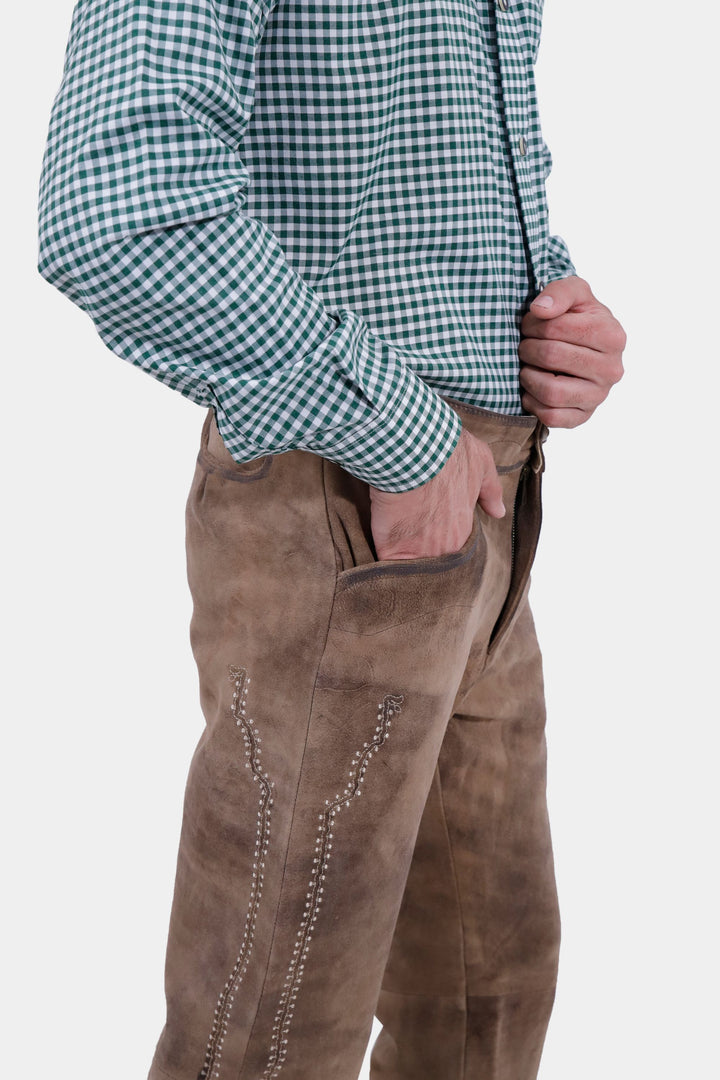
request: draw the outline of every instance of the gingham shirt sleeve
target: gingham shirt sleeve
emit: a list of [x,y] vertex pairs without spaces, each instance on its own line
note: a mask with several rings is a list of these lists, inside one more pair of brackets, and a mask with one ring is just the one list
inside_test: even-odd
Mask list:
[[560,235],[551,235],[548,239],[548,281],[556,280],[578,274],[566,243]]
[[261,0],[81,0],[74,11],[63,80],[53,109],[40,190],[40,273],[90,314],[103,341],[111,350],[198,403],[216,408],[219,428],[232,455],[241,461],[298,447],[316,452],[384,491],[406,490],[428,481],[447,461],[460,435],[459,417],[353,310],[329,310],[289,263],[273,231],[243,211],[250,176],[237,150],[253,108],[255,56],[272,3]]

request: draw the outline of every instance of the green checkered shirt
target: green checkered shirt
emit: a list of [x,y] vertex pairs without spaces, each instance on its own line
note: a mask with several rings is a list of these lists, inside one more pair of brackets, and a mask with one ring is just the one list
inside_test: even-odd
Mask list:
[[564,242],[548,234],[545,180],[552,162],[540,129],[533,72],[541,28],[542,0],[108,0],[80,0],[74,12],[62,83],[53,109],[40,190],[40,273],[90,314],[102,339],[114,352],[201,405],[214,407],[223,440],[239,462],[297,447],[323,455],[380,489],[397,492],[419,485],[440,471],[459,438],[459,420],[442,396],[507,413],[522,413],[518,376],[519,324],[530,300],[548,281],[575,273]]

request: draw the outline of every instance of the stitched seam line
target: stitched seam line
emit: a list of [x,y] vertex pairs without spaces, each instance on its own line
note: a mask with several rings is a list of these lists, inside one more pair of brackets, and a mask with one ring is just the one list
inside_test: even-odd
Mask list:
[[242,943],[234,965],[217,1001],[212,1029],[208,1040],[204,1064],[198,1075],[198,1080],[220,1077],[222,1047],[227,1031],[235,994],[245,974],[253,947],[255,926],[263,888],[265,859],[269,842],[271,807],[273,803],[272,792],[274,784],[260,767],[261,741],[258,730],[246,713],[247,688],[251,681],[245,668],[229,666],[229,678],[235,683],[230,714],[242,731],[245,744],[246,768],[251,769],[253,782],[259,782],[261,789],[250,895]]
[[343,806],[349,807],[352,800],[360,796],[368,763],[373,754],[377,754],[389,737],[392,716],[400,712],[404,696],[387,694],[379,704],[378,721],[373,738],[355,753],[351,762],[348,782],[342,794],[337,794],[333,800],[325,799],[325,809],[318,816],[320,820],[305,908],[275,1018],[268,1061],[263,1074],[264,1080],[274,1080],[281,1071],[286,1059],[289,1032],[315,924],[323,898],[324,884],[331,853],[333,834],[332,829],[334,819]]
[[523,458],[510,465],[504,466],[496,466],[497,475],[507,475],[520,470],[527,462],[531,452],[530,449],[527,455]]

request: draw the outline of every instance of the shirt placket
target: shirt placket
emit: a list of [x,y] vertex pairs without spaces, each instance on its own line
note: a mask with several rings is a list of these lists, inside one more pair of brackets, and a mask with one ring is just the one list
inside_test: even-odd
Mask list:
[[518,0],[490,0],[496,31],[499,73],[504,110],[501,120],[507,140],[518,197],[518,209],[536,292],[544,288],[546,275],[545,256],[537,194],[537,177],[531,163],[541,150],[535,144],[539,136],[533,121],[533,110],[527,72],[525,32],[520,21],[522,2]]

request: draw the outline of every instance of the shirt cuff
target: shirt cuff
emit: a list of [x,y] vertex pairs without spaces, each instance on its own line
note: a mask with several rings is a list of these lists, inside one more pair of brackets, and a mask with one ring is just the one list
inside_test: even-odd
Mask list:
[[[382,491],[399,492],[423,485],[441,470],[456,447],[463,426],[456,412],[402,361],[398,351],[374,334],[356,313],[342,308],[331,312],[336,326],[318,346],[272,380],[256,381],[254,386],[243,385],[239,394],[230,386],[215,388],[217,425],[231,456],[244,462],[258,455],[303,448],[333,461],[352,474]],[[253,430],[247,430],[248,392],[252,395]]]

